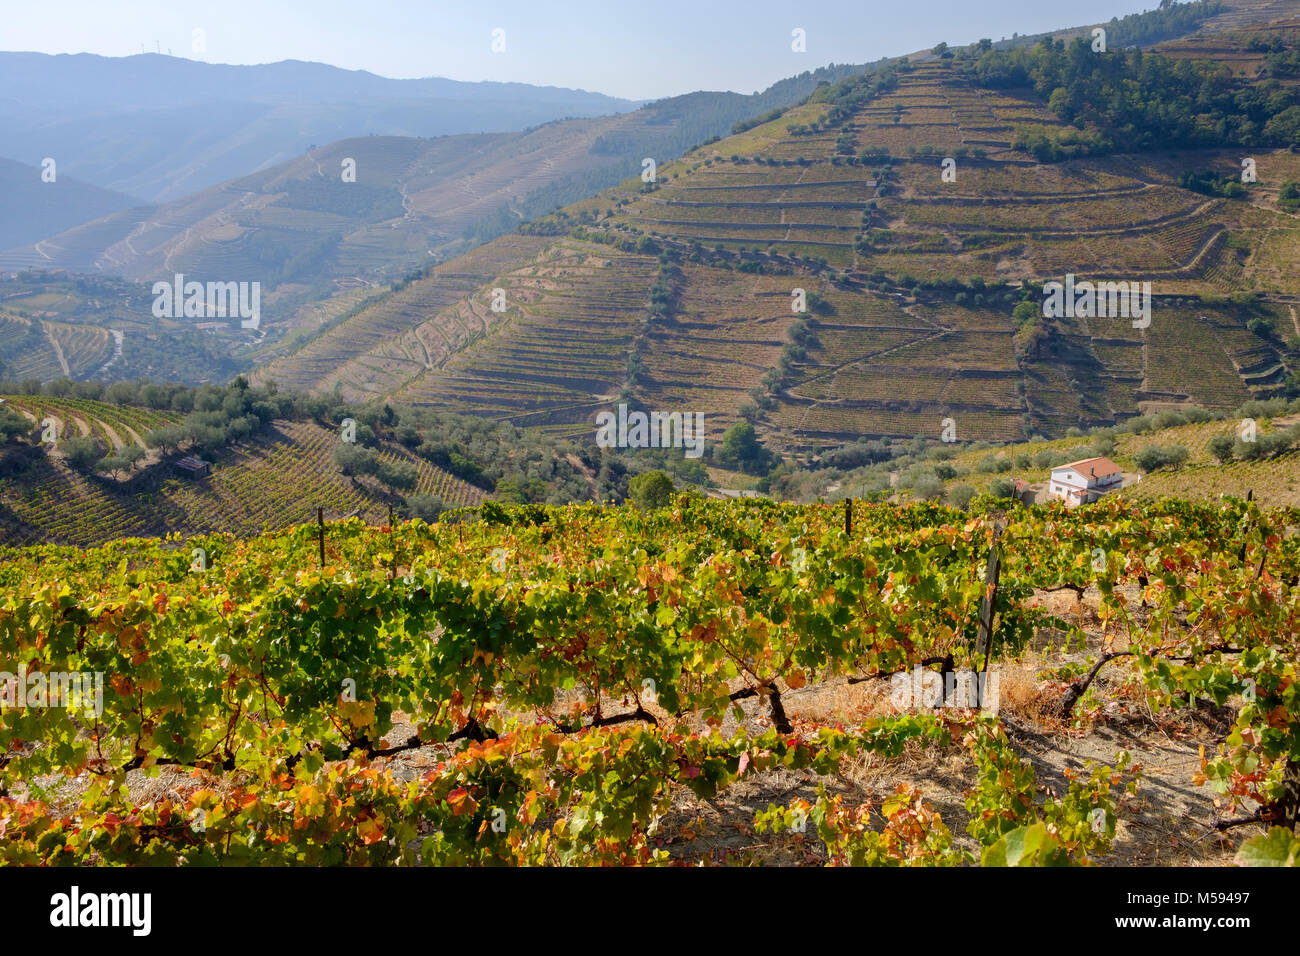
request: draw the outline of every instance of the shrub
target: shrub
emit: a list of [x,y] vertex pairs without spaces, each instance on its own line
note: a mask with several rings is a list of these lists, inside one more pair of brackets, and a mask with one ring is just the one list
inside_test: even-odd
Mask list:
[[84,471],[94,466],[96,462],[104,458],[104,449],[91,436],[76,436],[61,443],[60,447],[68,464],[77,470]]
[[1135,463],[1144,472],[1148,473],[1163,467],[1171,467],[1175,468],[1185,463],[1189,456],[1189,452],[1185,447],[1178,445],[1168,446],[1150,446],[1143,449],[1134,456]]
[[356,444],[346,443],[336,447],[334,453],[334,459],[343,475],[352,476],[377,473],[380,464],[377,454],[371,449]]
[[1232,435],[1223,434],[1212,437],[1208,444],[1209,450],[1220,463],[1231,461],[1234,457],[1234,439]]
[[947,501],[951,506],[963,509],[967,508],[976,491],[974,487],[968,484],[959,484],[949,489],[946,496]]
[[391,463],[379,463],[376,473],[379,480],[394,489],[407,490],[413,489],[416,485],[418,480],[418,472],[414,465],[404,462]]
[[674,488],[673,480],[664,471],[655,470],[636,475],[629,480],[628,497],[639,509],[648,510],[662,507],[670,503]]
[[994,479],[990,485],[989,493],[995,497],[1000,498],[1016,498],[1015,482],[1011,479],[999,477]]
[[6,408],[0,408],[0,441],[6,442],[29,434],[33,428],[32,424],[24,417]]
[[436,495],[426,494],[415,494],[406,499],[407,510],[411,517],[418,518],[430,522],[436,520],[443,512],[447,510],[447,506],[443,499]]

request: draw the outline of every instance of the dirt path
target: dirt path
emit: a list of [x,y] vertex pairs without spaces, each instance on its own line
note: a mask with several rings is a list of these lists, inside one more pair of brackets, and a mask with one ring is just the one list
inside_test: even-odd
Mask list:
[[119,436],[115,429],[102,419],[97,419],[96,422],[104,432],[112,445],[114,451],[120,450],[124,446],[124,442]]
[[124,336],[124,332],[120,330],[109,330],[114,342],[114,346],[113,353],[109,360],[98,370],[100,374],[104,373],[116,363],[121,357],[123,348]]
[[55,353],[62,371],[65,377],[71,377],[71,372],[60,343],[49,327],[42,323],[42,329],[47,339],[50,343]]

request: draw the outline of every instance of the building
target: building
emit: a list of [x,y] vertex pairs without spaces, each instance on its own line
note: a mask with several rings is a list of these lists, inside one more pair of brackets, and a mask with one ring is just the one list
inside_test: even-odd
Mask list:
[[211,463],[194,456],[186,456],[176,461],[174,467],[183,476],[191,478],[207,477],[210,473]]
[[1070,507],[1096,500],[1119,483],[1122,478],[1122,471],[1109,458],[1097,457],[1073,462],[1052,469],[1049,490],[1049,498],[1063,501]]

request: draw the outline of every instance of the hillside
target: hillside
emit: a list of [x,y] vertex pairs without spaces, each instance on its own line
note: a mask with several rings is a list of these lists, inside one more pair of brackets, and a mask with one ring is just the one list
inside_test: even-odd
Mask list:
[[32,244],[77,225],[139,205],[139,201],[124,194],[94,186],[70,177],[56,164],[53,170],[54,182],[44,181],[42,167],[0,158],[0,196],[4,197],[4,215],[0,219],[0,249]]
[[[275,420],[264,433],[234,444],[218,461],[209,477],[194,479],[176,476],[154,449],[129,481],[90,475],[69,466],[59,451],[30,453],[21,446],[0,446],[0,537],[7,543],[91,544],[117,537],[188,535],[221,531],[243,534],[314,520],[317,507],[331,520],[357,516],[371,523],[387,520],[389,505],[402,506],[402,499],[370,477],[349,477],[342,474],[333,456],[340,435],[312,421]],[[7,395],[3,403],[35,423],[54,418],[60,436],[87,435],[116,450],[128,443],[144,447],[151,430],[180,420],[180,415],[89,400]],[[450,507],[478,505],[486,493],[439,468],[399,444],[381,439],[375,444],[380,461],[414,468],[417,480],[408,494],[435,495]]]
[[141,378],[197,384],[204,381],[227,381],[238,374],[244,364],[234,354],[246,345],[249,334],[239,328],[238,320],[201,324],[188,320],[154,317],[149,286],[102,275],[71,275],[63,271],[0,274],[0,379],[51,381],[60,378],[106,381]]
[[[1106,496],[1137,502],[1152,502],[1167,497],[1190,501],[1216,502],[1226,495],[1245,499],[1249,494],[1264,507],[1300,507],[1300,400],[1255,402],[1224,414],[1189,408],[1130,419],[1118,428],[1101,428],[1086,432],[1073,428],[1066,437],[1000,445],[979,442],[969,445],[910,442],[890,449],[870,440],[852,443],[809,462],[807,468],[783,468],[770,482],[774,497],[810,502],[820,499],[835,501],[848,497],[899,501],[940,499],[963,508],[974,494],[991,493],[1045,504],[1051,468],[1090,457],[1107,457],[1124,471],[1123,485]],[[1181,449],[1181,461],[1149,462],[1143,456],[1150,449]],[[1221,460],[1211,443],[1228,441],[1230,453]],[[1238,440],[1253,427],[1253,443]]]
[[60,231],[52,229],[37,243],[0,252],[0,270],[59,269],[124,277],[148,284],[181,273],[198,280],[261,282],[265,320],[255,344],[247,334],[228,345],[240,362],[265,361],[283,349],[276,342],[287,335],[294,342],[357,305],[359,290],[377,290],[409,272],[460,254],[482,242],[514,230],[520,222],[609,186],[639,170],[643,156],[675,157],[691,145],[726,132],[740,119],[800,100],[819,85],[864,69],[843,64],[806,72],[753,95],[702,92],[662,100],[630,112],[596,118],[554,121],[517,133],[505,132],[425,138],[374,135],[341,140],[265,169],[156,206],[132,208]]
[[437,78],[402,80],[320,64],[292,61],[246,66],[222,64],[152,53],[121,57],[0,52],[0,119],[5,157],[32,162],[43,156],[55,156],[74,177],[157,204],[290,160],[312,146],[360,135],[434,136],[515,131],[560,118],[599,116],[635,109],[640,103],[588,92],[515,83],[470,83]]
[[[1123,139],[1104,149],[1069,146],[1075,133],[1034,89],[984,85],[973,60],[933,58],[823,88],[782,115],[658,166],[655,183],[634,180],[522,228],[529,236],[504,238],[479,250],[469,271],[476,287],[449,304],[439,277],[417,280],[398,295],[418,311],[404,319],[383,299],[334,329],[327,353],[334,368],[316,387],[342,387],[347,396],[441,405],[578,435],[621,393],[648,408],[703,410],[715,437],[744,414],[756,419],[764,441],[781,451],[808,452],[866,436],[937,438],[945,418],[958,422],[958,440],[1008,441],[1119,422],[1142,412],[1194,404],[1223,410],[1277,392],[1300,365],[1294,342],[1300,222],[1280,201],[1281,184],[1300,177],[1300,157],[1284,149],[1252,148],[1259,184],[1230,198],[1186,188],[1184,174],[1236,175],[1242,151],[1201,147],[1125,151]],[[1143,329],[1124,319],[1064,317],[1030,325],[1012,315],[1018,303],[1041,304],[1041,284],[1066,277],[1152,283],[1151,320]],[[314,374],[307,351],[279,360],[266,374],[307,385]],[[1250,54],[1259,28],[1214,33],[1216,57],[1227,47]],[[1263,31],[1293,48],[1300,19]],[[1037,138],[1078,156],[1037,158]],[[424,352],[418,342],[462,342],[448,354]],[[792,290],[808,293],[808,314],[792,313]],[[942,157],[956,159],[956,181],[943,181]],[[500,288],[508,308],[491,312],[492,290]],[[379,341],[359,330],[388,330]],[[1175,41],[1181,59],[1192,41]]]

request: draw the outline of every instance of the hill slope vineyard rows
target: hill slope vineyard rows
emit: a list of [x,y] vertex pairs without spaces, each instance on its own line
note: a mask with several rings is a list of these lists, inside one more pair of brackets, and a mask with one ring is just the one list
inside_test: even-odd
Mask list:
[[[680,789],[708,797],[772,769],[802,768],[829,782],[855,753],[895,759],[907,748],[969,748],[977,782],[967,796],[968,834],[959,841],[916,788],[904,784],[875,811],[819,787],[820,797],[763,808],[750,826],[800,834],[811,819],[829,863],[1084,863],[1110,848],[1123,802],[1141,777],[1126,753],[1077,774],[1066,793],[1038,801],[1032,766],[1011,748],[985,691],[983,710],[908,707],[849,726],[791,718],[786,709],[802,687],[929,668],[984,671],[1016,657],[1043,627],[1069,628],[1037,599],[1046,593],[1095,589],[1109,654],[1129,654],[1152,708],[1176,707],[1179,695],[1238,702],[1234,726],[1217,753],[1205,754],[1197,781],[1262,810],[1262,820],[1294,823],[1300,743],[1296,634],[1300,633],[1300,513],[1231,500],[1217,506],[1175,503],[971,515],[938,506],[838,508],[683,498],[648,515],[627,508],[486,506],[429,524],[305,526],[253,539],[125,540],[89,550],[42,547],[0,554],[0,666],[12,673],[100,671],[107,676],[98,717],[64,709],[6,709],[2,717],[4,858],[16,862],[662,863],[676,859],[656,834]],[[139,776],[182,770],[164,796],[141,797]],[[404,754],[440,753],[414,777],[394,770]],[[983,599],[990,600],[991,639],[979,647]],[[994,540],[1002,561],[996,583],[984,574]],[[1278,837],[1250,842],[1242,854],[1266,854]]]

